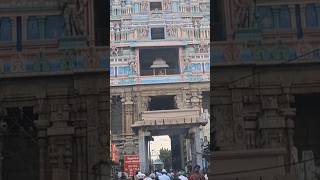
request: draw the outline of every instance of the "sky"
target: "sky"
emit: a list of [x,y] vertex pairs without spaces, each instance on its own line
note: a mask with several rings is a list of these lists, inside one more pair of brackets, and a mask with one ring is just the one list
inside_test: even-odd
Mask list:
[[159,152],[162,147],[171,150],[171,141],[169,137],[170,136],[153,136],[154,139],[155,140],[150,142],[150,150],[152,155],[151,156],[152,160],[158,159]]

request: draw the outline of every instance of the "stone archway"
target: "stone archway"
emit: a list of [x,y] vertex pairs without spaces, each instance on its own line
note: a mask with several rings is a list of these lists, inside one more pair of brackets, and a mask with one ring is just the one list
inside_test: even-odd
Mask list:
[[[138,134],[139,138],[139,149],[140,167],[140,171],[144,172],[148,172],[150,166],[148,147],[148,143],[152,138],[152,136],[166,135],[170,136],[172,145],[179,145],[174,148],[172,146],[172,155],[176,157],[176,160],[173,165],[176,168],[183,169],[187,163],[184,159],[190,159],[193,167],[195,164],[202,166],[201,142],[200,141],[200,131],[199,127],[208,123],[200,118],[198,110],[190,109],[181,109],[177,110],[166,110],[146,112],[142,113],[142,117],[143,121],[139,121],[132,125],[133,130]],[[187,145],[183,146],[182,140],[190,141]],[[187,157],[189,153],[191,157]]]

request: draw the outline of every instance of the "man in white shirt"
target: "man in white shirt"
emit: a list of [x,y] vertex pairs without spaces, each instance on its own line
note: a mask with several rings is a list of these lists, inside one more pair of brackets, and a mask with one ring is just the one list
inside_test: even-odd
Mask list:
[[171,180],[169,176],[167,176],[167,172],[164,168],[161,173],[163,174],[157,178],[159,178],[159,180]]
[[189,179],[185,176],[183,175],[186,174],[182,171],[179,172],[179,177],[177,177],[181,180],[187,180]]

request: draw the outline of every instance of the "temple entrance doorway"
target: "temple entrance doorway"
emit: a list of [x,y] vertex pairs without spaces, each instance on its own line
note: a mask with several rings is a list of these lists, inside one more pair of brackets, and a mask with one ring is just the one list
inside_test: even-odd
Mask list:
[[0,170],[1,179],[6,180],[39,179],[39,145],[37,139],[37,130],[34,122],[37,118],[37,115],[33,113],[33,107],[14,107],[6,108],[6,112],[2,115],[0,120],[1,124],[1,129],[2,137],[1,144],[2,150],[0,155],[2,156]]
[[163,169],[163,168],[170,169],[172,168],[172,151],[171,140],[169,136],[167,135],[163,136],[152,136],[152,141],[150,141],[150,150],[149,148],[151,163],[151,168],[149,168],[153,171],[155,171]]
[[[193,166],[197,164],[201,166],[202,170],[202,160],[201,147],[200,130],[199,126],[195,126],[187,123],[185,124],[164,126],[160,124],[156,126],[143,127],[139,128],[138,132],[139,138],[139,148],[140,170],[143,172],[149,172],[155,170],[152,162],[152,158],[159,159],[160,151],[161,147],[169,149],[171,154],[171,159],[167,162],[169,166],[164,163],[166,170],[184,170],[187,165]],[[167,141],[158,141],[156,138],[160,136],[166,136]],[[157,144],[159,152],[157,152],[152,148],[151,150],[151,145]]]
[[319,129],[320,125],[320,110],[319,112],[320,106],[320,94],[309,94],[307,95],[298,95],[295,97],[296,111],[294,138],[295,147],[297,148],[298,154],[299,159],[302,160],[307,158],[304,154],[311,151],[315,159],[315,164],[320,167],[320,160],[319,162],[320,152],[320,140],[319,142],[320,133]]

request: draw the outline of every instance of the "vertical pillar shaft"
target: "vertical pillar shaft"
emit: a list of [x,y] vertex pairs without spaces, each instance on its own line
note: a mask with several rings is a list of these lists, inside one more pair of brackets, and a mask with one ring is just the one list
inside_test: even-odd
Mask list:
[[184,139],[183,135],[179,135],[180,147],[181,147],[180,150],[181,161],[180,165],[181,163],[181,168],[179,169],[183,169],[185,165],[185,154],[184,151],[185,153],[184,149],[185,148],[184,145],[183,141],[184,143]]
[[144,172],[146,169],[146,153],[145,138],[145,132],[143,130],[139,130],[139,152],[140,166],[140,170]]
[[295,5],[293,4],[291,5],[289,5],[290,12],[291,16],[291,28],[292,30],[296,35],[297,31],[296,18],[295,9]]
[[[136,48],[135,53],[136,59],[137,71],[137,75],[140,76],[140,63],[139,50],[140,49]],[[135,36],[134,38],[136,38]]]
[[179,49],[179,62],[180,70],[180,74],[183,74],[184,67],[185,65],[184,66],[184,61],[183,50],[181,46]]
[[[46,173],[47,158],[46,160],[47,154],[47,139],[46,141],[47,135],[47,127],[49,126],[49,122],[46,120],[45,119],[47,118],[44,113],[44,109],[39,109],[38,112],[39,116],[39,120],[35,121],[35,123],[38,129],[37,138],[38,136],[39,152],[39,180],[46,180],[46,176],[47,172]],[[42,106],[42,103],[40,103],[40,106]]]
[[121,117],[122,125],[122,134],[125,134],[126,130],[126,124],[125,111],[126,105],[125,107],[124,103],[122,103],[122,109],[121,107],[122,113],[122,119]]
[[126,106],[125,109],[126,107],[125,112],[126,112],[125,117],[126,129],[125,133],[128,134],[132,134],[131,126],[133,122],[133,112],[132,114],[133,108],[133,103],[131,104],[124,105]]
[[300,8],[301,20],[301,25],[303,29],[306,28],[306,4],[300,4]]
[[[27,39],[27,33],[28,27],[27,29],[28,21],[28,17],[24,16],[22,16],[21,19],[21,25],[22,27],[26,27],[27,28],[22,28],[22,41],[28,40]],[[15,34],[12,35],[15,36]]]
[[193,151],[193,167],[194,165],[198,165],[202,168],[200,169],[203,169],[202,157],[201,150],[200,133],[199,128],[197,127],[195,128],[194,128],[193,149],[192,147]]
[[146,151],[145,156],[146,154],[145,161],[145,168],[144,173],[148,172],[149,170],[149,157],[150,159],[149,152],[149,145],[148,147],[149,142],[148,144],[149,141],[145,141],[145,149]]
[[10,17],[12,28],[12,33],[11,34],[12,38],[11,36],[12,41],[16,41],[17,39],[17,35],[16,37],[17,31],[16,26],[17,22],[16,24],[16,18],[17,17],[14,16]]
[[46,178],[45,176],[46,172],[45,174],[46,169],[45,166],[46,168],[46,163],[45,159],[46,153],[45,147],[46,149],[46,140],[42,138],[40,138],[39,141],[40,148],[39,151],[39,167],[40,165],[39,172],[39,179],[41,180],[45,180]]
[[39,17],[38,16],[39,31],[40,35],[40,39],[45,39],[45,24],[46,18],[43,16]]
[[181,146],[180,135],[174,135],[170,137],[171,139],[171,145],[172,149],[171,147],[172,157],[172,165],[173,169],[176,169],[177,170],[182,168],[181,165],[182,158],[180,157],[182,156],[181,151],[182,147]]

